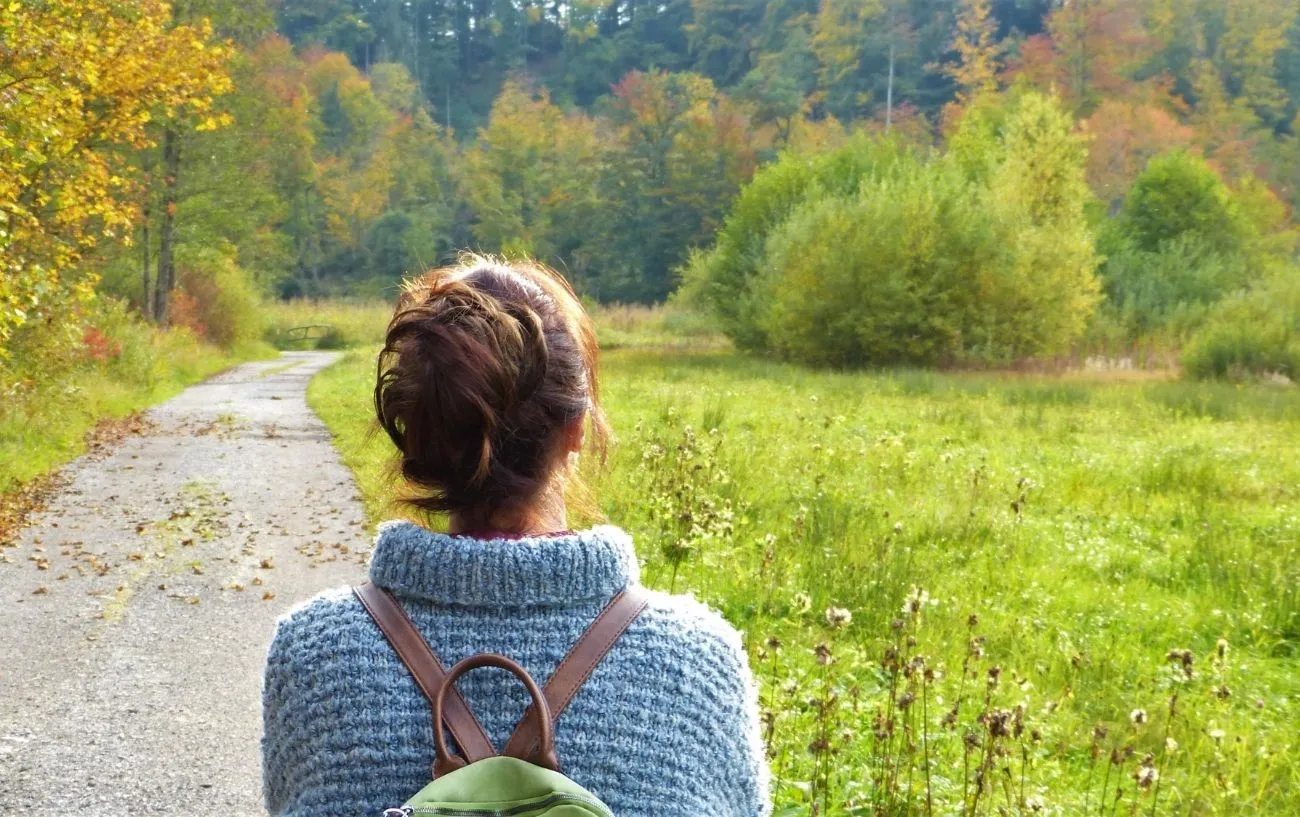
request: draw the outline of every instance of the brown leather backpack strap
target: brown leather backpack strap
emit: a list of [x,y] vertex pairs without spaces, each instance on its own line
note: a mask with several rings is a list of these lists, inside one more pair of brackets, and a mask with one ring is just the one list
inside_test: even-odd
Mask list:
[[[648,592],[639,586],[628,586],[612,600],[574,645],[559,665],[545,686],[544,695],[553,720],[557,721],[578,690],[620,637],[645,608],[649,600]],[[534,753],[539,739],[538,721],[531,705],[502,750],[501,755],[526,759]]]
[[[385,589],[368,582],[353,588],[355,594],[414,678],[422,692],[432,706],[444,682],[446,672],[423,637],[395,598]],[[468,763],[496,755],[489,738],[459,692],[453,688],[446,699],[443,710],[443,720]],[[435,723],[435,736],[441,727]],[[445,770],[436,770],[441,775]]]

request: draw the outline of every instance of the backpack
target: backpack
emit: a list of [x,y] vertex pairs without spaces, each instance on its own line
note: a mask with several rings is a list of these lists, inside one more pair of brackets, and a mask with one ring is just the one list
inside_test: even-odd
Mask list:
[[[591,793],[561,773],[554,747],[554,723],[611,647],[645,607],[648,599],[643,588],[629,586],[611,601],[570,650],[542,690],[522,666],[504,655],[485,653],[470,656],[446,671],[391,592],[367,582],[353,590],[432,706],[435,758],[432,781],[398,808],[386,809],[382,817],[543,817],[613,817],[611,810]],[[499,755],[454,684],[462,674],[481,667],[497,667],[511,672],[525,685],[533,701]],[[449,751],[443,727],[452,734],[461,756]]]

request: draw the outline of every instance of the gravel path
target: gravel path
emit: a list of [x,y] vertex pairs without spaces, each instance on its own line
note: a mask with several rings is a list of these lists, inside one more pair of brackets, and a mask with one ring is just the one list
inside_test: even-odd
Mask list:
[[0,548],[0,815],[71,813],[81,815],[263,815],[260,793],[260,681],[264,655],[279,614],[322,589],[361,580],[369,543],[355,486],[305,399],[306,383],[336,355],[304,352],[233,368],[148,412],[152,431],[126,440],[105,457],[84,457],[66,469],[67,484],[10,548]]

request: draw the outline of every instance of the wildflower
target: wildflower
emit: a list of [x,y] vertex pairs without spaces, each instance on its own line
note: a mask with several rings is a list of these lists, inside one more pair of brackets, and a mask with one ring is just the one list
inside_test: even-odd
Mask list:
[[979,625],[979,620],[978,615],[972,613],[968,616],[967,623],[968,627],[972,629]]
[[907,710],[916,700],[914,693],[909,690],[900,697],[897,704],[900,710]]
[[831,606],[826,609],[825,616],[828,625],[834,629],[838,629],[846,626],[852,622],[852,614],[848,609]]
[[779,651],[783,645],[783,643],[779,637],[775,636],[770,636],[766,642],[766,646],[773,652]]
[[1167,660],[1176,663],[1181,663],[1184,674],[1189,680],[1193,676],[1194,655],[1191,650],[1185,649],[1172,649],[1167,654]]
[[1025,799],[1025,806],[1030,812],[1035,813],[1043,811],[1045,807],[1044,799],[1040,796],[1032,795]]
[[1216,728],[1208,731],[1207,733],[1210,738],[1217,742],[1221,742],[1226,735],[1225,731],[1221,729]]
[[1149,790],[1155,784],[1159,777],[1159,773],[1151,760],[1151,756],[1149,754],[1135,773],[1135,778],[1138,788],[1144,791]]
[[922,611],[924,607],[929,601],[929,594],[924,589],[913,586],[910,590],[902,609],[902,614],[906,617],[919,615]]
[[990,688],[996,688],[998,685],[1001,672],[1001,668],[998,666],[994,666],[989,668],[987,673],[988,677],[987,683]]
[[795,594],[792,600],[792,605],[796,613],[806,613],[811,609],[812,601],[809,595],[802,592]]
[[903,530],[903,526],[902,522],[896,522],[894,526],[893,525],[893,530],[895,534],[901,534]]
[[1229,648],[1228,641],[1222,637],[1217,640],[1216,647],[1217,656],[1221,660],[1225,659]]
[[1172,737],[1167,737],[1165,741],[1165,749],[1167,753],[1172,754],[1178,750],[1178,742]]
[[1140,726],[1146,724],[1148,721],[1148,715],[1144,709],[1139,708],[1133,710],[1130,715],[1130,721],[1135,726]]
[[1213,686],[1210,691],[1215,697],[1221,700],[1226,700],[1231,697],[1231,692],[1229,688],[1226,684]]
[[1108,733],[1108,729],[1106,725],[1098,722],[1093,729],[1093,736],[1094,742],[1100,742],[1106,739]]
[[1008,726],[1012,718],[1012,712],[1005,710],[994,710],[983,715],[983,721],[988,728],[991,736],[995,738],[1004,738],[1010,736],[1011,732]]
[[814,649],[815,656],[818,664],[824,666],[828,666],[832,661],[832,654],[830,646],[824,642],[818,644]]

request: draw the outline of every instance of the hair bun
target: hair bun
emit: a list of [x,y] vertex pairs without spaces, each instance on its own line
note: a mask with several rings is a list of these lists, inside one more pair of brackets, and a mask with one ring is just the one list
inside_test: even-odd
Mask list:
[[[529,500],[549,479],[563,427],[582,418],[594,401],[594,347],[586,317],[568,289],[510,267],[482,262],[469,267],[435,271],[407,285],[389,327],[378,360],[374,401],[377,419],[401,453],[401,474],[424,494],[408,501],[421,509],[434,512],[492,511]],[[591,416],[604,427],[597,407]]]

